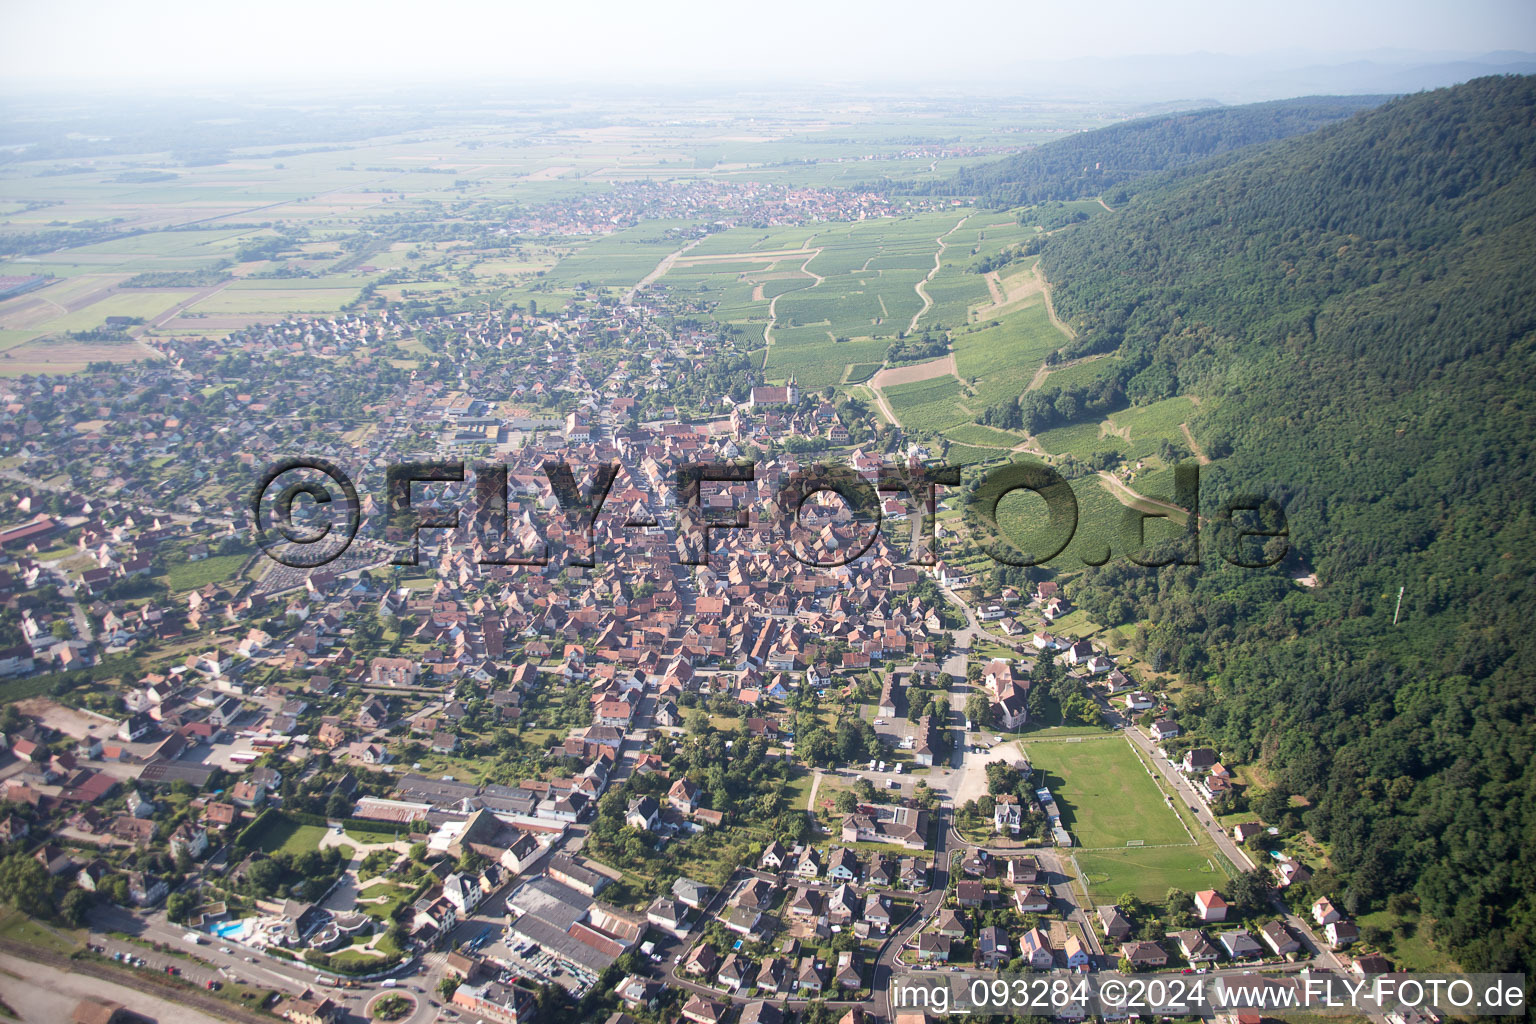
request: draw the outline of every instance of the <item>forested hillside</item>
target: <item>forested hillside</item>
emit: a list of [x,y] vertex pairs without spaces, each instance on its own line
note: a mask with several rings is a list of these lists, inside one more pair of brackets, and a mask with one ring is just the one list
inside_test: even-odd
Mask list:
[[[1536,969],[1536,546],[1536,88],[1536,79],[1506,77],[1404,98],[1201,174],[1146,181],[1121,210],[1050,238],[1041,257],[1061,315],[1079,330],[1073,353],[1119,350],[1117,387],[1148,399],[1181,392],[1207,398],[1193,432],[1217,463],[1202,481],[1207,515],[1224,492],[1262,490],[1284,501],[1295,555],[1320,578],[1316,590],[1295,586],[1281,570],[1242,570],[1222,565],[1208,546],[1203,567],[1152,571],[1115,560],[1077,584],[1077,600],[1098,618],[1149,623],[1148,652],[1190,678],[1189,717],[1230,756],[1260,763],[1337,860],[1339,893],[1357,915],[1412,893],[1436,942],[1467,969]],[[1399,587],[1404,587],[1400,624],[1392,622]]]
[[1255,144],[1307,133],[1383,102],[1380,96],[1323,96],[1196,111],[1141,119],[1066,138],[1006,159],[960,170],[948,181],[918,185],[916,189],[934,194],[975,195],[986,205],[1006,207],[1107,195],[1116,187],[1157,172],[1179,168]]

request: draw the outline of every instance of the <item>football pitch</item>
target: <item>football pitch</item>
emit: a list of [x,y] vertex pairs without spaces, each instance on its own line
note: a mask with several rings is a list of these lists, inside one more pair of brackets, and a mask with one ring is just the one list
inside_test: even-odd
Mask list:
[[1169,888],[1197,889],[1217,886],[1227,879],[1210,844],[1193,839],[1132,747],[1119,734],[1068,740],[1041,740],[1024,743],[1025,754],[1050,788],[1075,843],[1074,854],[1084,882],[1096,898],[1116,898],[1127,891],[1147,900],[1161,900]]

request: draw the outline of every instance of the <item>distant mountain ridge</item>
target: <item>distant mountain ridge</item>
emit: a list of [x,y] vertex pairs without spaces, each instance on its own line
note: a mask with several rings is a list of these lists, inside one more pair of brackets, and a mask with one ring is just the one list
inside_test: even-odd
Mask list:
[[1143,118],[1054,141],[999,161],[961,169],[948,181],[928,184],[913,190],[936,194],[972,195],[988,206],[1011,207],[1048,201],[1092,198],[1145,176],[1194,164],[1210,158],[1231,154],[1253,145],[1307,133],[1385,102],[1385,96],[1317,96],[1175,113]]

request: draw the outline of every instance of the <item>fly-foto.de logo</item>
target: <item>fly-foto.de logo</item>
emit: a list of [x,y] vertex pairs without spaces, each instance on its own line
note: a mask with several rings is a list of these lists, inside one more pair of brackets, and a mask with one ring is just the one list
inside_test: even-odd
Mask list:
[[[506,464],[439,461],[394,464],[386,470],[382,505],[374,505],[386,541],[400,545],[393,564],[418,565],[420,531],[470,529],[477,540],[479,564],[547,566],[560,554],[566,565],[595,566],[594,530],[622,469],[618,460],[587,466],[584,486],[570,463],[550,459],[541,466],[550,491],[540,507],[550,512],[542,533],[534,529],[531,516],[509,500],[510,474]],[[864,473],[826,462],[786,474],[755,503],[759,524],[766,521],[781,550],[804,565],[821,568],[843,566],[863,556],[881,533],[886,517],[911,521],[907,564],[936,565],[936,512],[940,487],[960,487],[961,468],[907,463]],[[1125,507],[1107,532],[1113,539],[1079,556],[1085,564],[1104,564],[1116,550],[1139,566],[1199,565],[1202,531],[1216,528],[1218,556],[1235,567],[1260,568],[1277,564],[1288,552],[1285,512],[1272,498],[1248,494],[1229,496],[1209,519],[1200,516],[1200,466],[1193,463],[1174,466],[1175,499],[1156,508]],[[250,495],[249,510],[258,544],[269,557],[292,568],[317,568],[336,560],[354,543],[364,519],[364,505],[352,480],[337,464],[324,459],[299,457],[273,464],[263,474]],[[965,491],[963,521],[979,549],[996,562],[1012,566],[1035,566],[1058,558],[1079,532],[1079,506],[1070,483],[1048,464],[1020,462],[990,469]],[[751,502],[733,503],[728,496],[758,482],[757,466],[746,461],[685,463],[676,468],[668,501],[669,524],[629,508],[612,517],[620,530],[673,531],[677,561],[688,566],[708,564],[714,531],[747,530]],[[1016,493],[1031,496],[1026,540],[999,527],[999,506]],[[834,524],[821,522],[811,499],[835,494],[847,509]],[[1150,544],[1145,530],[1148,520],[1170,520],[1182,528],[1176,535]]]

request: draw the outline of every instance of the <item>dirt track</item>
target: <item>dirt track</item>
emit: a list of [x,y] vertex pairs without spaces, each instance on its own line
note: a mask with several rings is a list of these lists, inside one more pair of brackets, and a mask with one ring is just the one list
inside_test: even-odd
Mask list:
[[920,363],[881,369],[863,385],[869,390],[889,422],[899,426],[900,422],[885,397],[883,387],[940,378],[947,375],[958,378],[954,354],[950,354]]
[[1052,299],[1050,289],[1038,262],[1034,266],[1035,275],[1039,278],[1048,316],[1053,324],[1070,340],[1076,340],[1076,332],[1057,317]]
[[704,238],[699,238],[663,258],[653,270],[628,292],[625,299],[626,303],[633,302],[636,295],[660,278],[669,270],[679,257],[701,242]]
[[1196,456],[1197,460],[1200,465],[1208,465],[1212,460],[1203,452],[1191,433],[1188,423],[1180,423],[1180,428],[1192,451]]
[[962,217],[951,229],[935,239],[939,247],[934,256],[934,267],[928,273],[925,278],[915,284],[913,288],[923,301],[923,305],[917,313],[913,316],[908,329],[909,334],[916,330],[919,320],[932,307],[933,303],[924,286],[929,281],[936,275],[940,268],[942,254],[947,245],[944,240],[964,223],[967,217]]

